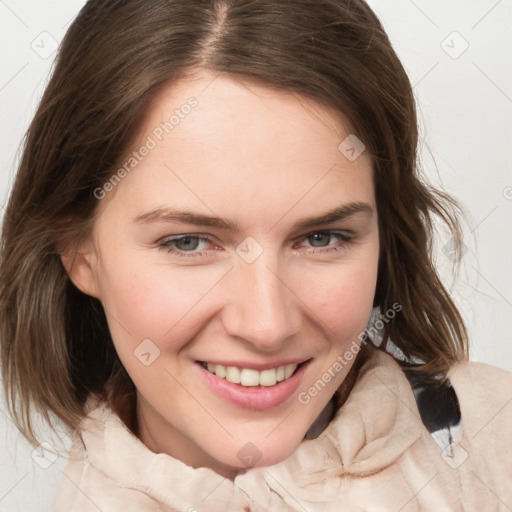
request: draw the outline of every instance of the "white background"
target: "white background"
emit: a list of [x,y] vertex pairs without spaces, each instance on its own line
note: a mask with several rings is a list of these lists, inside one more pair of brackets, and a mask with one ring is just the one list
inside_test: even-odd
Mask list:
[[[512,54],[512,0],[392,0],[370,0],[370,4],[380,17],[414,85],[419,109],[423,164],[431,180],[455,196],[465,207],[468,216],[463,267],[452,288],[451,263],[443,249],[450,239],[442,232],[438,241],[437,264],[467,322],[471,343],[471,359],[512,370],[511,320],[512,316]],[[83,4],[83,0],[36,1],[32,0],[0,0],[0,37],[2,53],[0,82],[1,138],[0,167],[0,206],[5,203],[16,164],[16,151],[44,88],[53,57],[53,40],[60,41],[69,23]],[[0,511],[47,511],[65,463],[60,459],[44,470],[31,456],[31,449],[19,436],[5,413],[5,406],[0,402]]]

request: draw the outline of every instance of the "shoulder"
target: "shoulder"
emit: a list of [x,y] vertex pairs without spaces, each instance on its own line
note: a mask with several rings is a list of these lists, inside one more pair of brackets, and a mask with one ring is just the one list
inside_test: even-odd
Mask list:
[[498,380],[512,382],[512,372],[485,363],[470,361],[464,361],[453,365],[449,372],[450,379],[468,379],[471,381],[477,378],[491,382]]
[[499,423],[512,422],[512,373],[484,363],[472,362],[463,362],[452,367],[448,374],[450,380],[458,396],[465,425],[473,419],[473,423],[478,419],[490,422],[495,421]]
[[449,371],[448,376],[457,394],[460,406],[464,436],[463,444],[474,457],[481,458],[492,471],[503,470],[512,479],[512,413],[512,373],[487,364],[474,362],[464,362],[456,365]]

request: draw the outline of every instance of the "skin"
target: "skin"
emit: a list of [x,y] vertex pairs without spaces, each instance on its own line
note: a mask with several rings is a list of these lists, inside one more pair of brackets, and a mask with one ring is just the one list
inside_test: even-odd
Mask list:
[[[160,124],[193,95],[199,102],[100,203],[91,236],[74,252],[63,255],[63,261],[74,283],[84,292],[100,299],[106,311],[117,353],[136,386],[139,438],[155,453],[166,453],[193,467],[208,467],[230,479],[246,466],[236,454],[250,441],[261,455],[255,466],[269,466],[290,457],[349,371],[353,362],[348,362],[322,390],[305,405],[297,397],[315,383],[353,343],[368,324],[376,285],[379,241],[371,158],[365,153],[351,162],[337,148],[351,131],[331,110],[307,99],[222,75],[199,72],[165,87],[153,101],[130,152],[139,148]],[[261,411],[242,409],[217,396],[197,375],[196,360],[246,360],[263,363],[292,357],[313,358],[296,393],[282,405]],[[158,208],[174,208],[227,219],[237,224],[237,231],[173,221],[138,222],[133,219]],[[318,216],[350,202],[366,203],[372,211],[360,212],[342,220],[299,230],[292,228],[297,221]],[[211,241],[189,241],[189,246],[173,243],[178,255],[158,245],[174,235],[207,234]],[[133,353],[145,338],[159,348],[161,354],[147,367]],[[262,250],[262,254],[249,264],[235,250],[250,235]],[[333,235],[312,234],[329,230],[352,234],[351,242],[343,242]]]

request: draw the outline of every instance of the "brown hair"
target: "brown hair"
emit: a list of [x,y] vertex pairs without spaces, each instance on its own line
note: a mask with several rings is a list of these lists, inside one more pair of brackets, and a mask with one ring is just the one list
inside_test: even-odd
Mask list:
[[414,97],[410,82],[377,17],[362,0],[89,0],[70,27],[60,47],[53,73],[26,136],[18,172],[6,211],[2,235],[0,278],[0,326],[3,379],[10,411],[23,433],[34,442],[30,413],[34,408],[48,420],[53,414],[74,428],[84,413],[84,403],[90,394],[113,400],[131,396],[134,387],[115,352],[101,302],[80,292],[70,281],[59,256],[64,248],[73,247],[91,228],[98,202],[93,192],[111,177],[152,99],[162,87],[198,68],[227,74],[314,99],[343,114],[373,160],[381,246],[378,280],[374,304],[384,311],[399,302],[402,312],[385,325],[384,340],[390,338],[408,356],[422,358],[426,374],[445,373],[453,363],[467,356],[467,339],[463,320],[438,277],[430,256],[434,216],[440,216],[460,242],[456,202],[422,182],[417,166],[418,131]]

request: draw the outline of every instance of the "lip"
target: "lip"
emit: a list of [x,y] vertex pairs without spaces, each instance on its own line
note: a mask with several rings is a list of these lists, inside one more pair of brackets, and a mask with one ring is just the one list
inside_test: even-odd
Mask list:
[[[302,380],[304,374],[311,361],[311,358],[301,364],[291,377],[272,386],[266,387],[245,387],[240,384],[235,384],[218,377],[207,370],[198,362],[195,363],[206,385],[216,394],[232,404],[245,409],[258,410],[264,410],[279,406],[290,398],[298,388]],[[276,366],[270,366],[266,364],[263,369],[273,368]],[[232,361],[228,366],[237,366]],[[246,368],[251,368],[251,366],[240,366]],[[253,363],[252,368],[256,369]]]

